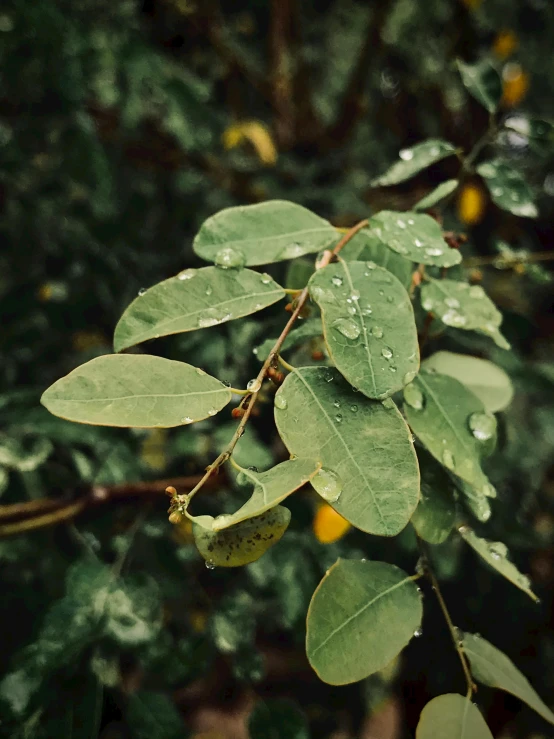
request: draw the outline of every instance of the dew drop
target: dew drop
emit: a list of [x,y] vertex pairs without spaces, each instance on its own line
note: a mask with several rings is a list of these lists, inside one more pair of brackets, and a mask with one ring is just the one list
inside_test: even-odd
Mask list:
[[274,402],[275,407],[279,409],[280,410],[284,410],[288,407],[288,403],[285,397],[281,394],[277,394],[275,397]]
[[187,424],[192,423],[193,419],[191,417],[187,416],[181,418],[181,423],[183,424]]
[[422,307],[427,311],[431,311],[434,306],[434,302],[430,299],[428,298],[422,301]]
[[255,378],[250,380],[247,384],[247,390],[252,393],[257,392],[260,390],[262,382],[257,378]]
[[339,408],[340,408],[341,404],[339,400],[338,399],[333,402],[334,407]]
[[454,465],[454,458],[452,453],[449,449],[445,449],[442,454],[442,460],[444,465],[450,469],[453,469]]
[[342,286],[343,282],[343,279],[338,275],[336,275],[331,278],[331,281],[333,285],[338,287]]
[[357,302],[360,298],[360,294],[359,292],[355,290],[350,297],[351,300],[355,302]]
[[140,288],[138,292],[138,296],[141,297],[147,292],[147,289],[145,288]]
[[414,241],[415,246],[419,248],[423,247],[424,244],[423,243],[420,239],[416,238]]
[[508,554],[508,549],[506,545],[502,542],[489,542],[488,547],[490,553],[492,558],[497,560],[502,558],[505,559]]
[[394,373],[398,370],[397,369],[395,366],[391,365],[390,367],[389,365],[389,371],[393,373]]
[[369,270],[374,270],[376,267],[377,266],[375,262],[371,261],[367,261],[366,264],[366,268]]
[[261,277],[261,280],[262,284],[266,285],[271,283],[272,281],[272,279],[270,275],[266,273],[263,273]]
[[244,253],[231,247],[224,247],[218,251],[215,257],[215,265],[223,269],[239,269],[245,266],[246,260]]
[[444,301],[446,305],[450,308],[456,309],[460,307],[460,305],[459,301],[455,298],[451,297],[447,297]]
[[467,322],[467,318],[453,309],[451,309],[441,316],[443,323],[449,326],[456,327],[464,327]]
[[343,419],[342,415],[341,414],[337,414],[336,413],[335,420],[337,423],[341,423]]
[[412,150],[410,149],[404,149],[399,152],[399,154],[400,158],[404,161],[409,161],[413,159],[414,154]]
[[412,408],[416,410],[423,410],[425,403],[425,399],[423,394],[421,390],[416,385],[412,384],[407,384],[403,391],[404,398],[407,404]]
[[402,219],[398,219],[396,222],[396,225],[401,229],[405,229],[406,227],[406,223]]
[[486,441],[492,438],[496,430],[496,420],[493,414],[485,412],[478,412],[470,415],[468,421],[469,428],[476,439],[480,441]]
[[417,638],[422,636],[423,631],[421,630],[423,629],[419,628],[415,630],[413,636]]
[[348,314],[351,315],[356,315],[357,311],[355,307],[353,306],[348,306],[347,309]]
[[386,299],[388,301],[386,302],[392,303],[394,301],[394,297],[392,295],[388,295]]
[[185,281],[191,279],[195,276],[196,272],[196,269],[191,268],[181,271],[177,276],[177,278],[182,281]]
[[213,417],[214,416],[216,415],[217,411],[215,408],[212,408],[208,410],[208,415]]
[[354,413],[356,413],[358,410],[358,406],[356,404],[352,404],[351,406],[350,404],[350,411]]
[[292,243],[283,248],[278,255],[280,259],[290,259],[302,256],[305,253],[301,246],[298,242],[292,242]]
[[205,293],[208,297],[209,296],[211,295],[213,291],[211,286],[208,285],[206,288]]
[[330,468],[322,467],[312,479],[311,484],[323,499],[330,503],[334,503],[338,501],[342,492],[343,483],[339,475]]
[[362,315],[367,316],[371,315],[373,311],[370,305],[368,305],[362,309]]
[[410,371],[406,373],[405,374],[403,378],[403,385],[407,385],[412,382],[415,377],[417,373],[416,371]]
[[216,567],[215,562],[214,564],[213,560],[206,560],[205,563],[205,567],[210,570],[214,570]]
[[332,323],[332,327],[348,339],[353,340],[357,339],[360,335],[361,330],[358,324],[351,319],[339,318]]
[[381,327],[377,326],[373,326],[370,330],[371,335],[379,339],[383,337],[383,331]]
[[211,327],[217,325],[220,320],[215,317],[210,315],[200,316],[197,322],[199,328]]
[[425,250],[425,254],[430,257],[437,257],[442,255],[443,253],[443,249],[438,247],[429,247]]
[[393,355],[393,351],[388,347],[384,347],[381,351],[382,356],[386,359],[388,360],[392,359]]

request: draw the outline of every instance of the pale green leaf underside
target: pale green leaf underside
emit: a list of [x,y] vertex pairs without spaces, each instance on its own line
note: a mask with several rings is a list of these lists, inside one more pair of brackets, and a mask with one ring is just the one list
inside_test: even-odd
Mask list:
[[498,207],[520,217],[537,218],[538,212],[533,200],[533,192],[520,172],[509,165],[499,160],[483,162],[477,168],[477,172],[484,178],[493,200]]
[[519,571],[515,565],[507,558],[507,552],[505,547],[501,543],[489,541],[476,535],[474,531],[468,526],[460,526],[459,532],[465,540],[483,560],[504,577],[534,600],[538,601],[537,596],[531,591],[529,579]]
[[526,703],[548,722],[554,724],[554,714],[541,699],[524,676],[507,656],[483,638],[475,635],[466,633],[463,640],[463,648],[469,659],[472,674],[477,681],[491,687],[503,690],[514,695]]
[[94,359],[74,370],[47,389],[41,399],[42,404],[53,414],[72,421],[95,425],[151,428],[173,427],[201,420],[218,412],[231,400],[231,391],[217,379],[190,365],[184,363],[148,355],[106,355]]
[[370,261],[392,273],[406,289],[410,287],[414,270],[414,265],[412,261],[402,256],[386,246],[375,234],[370,228],[364,228],[355,235],[343,248],[340,253],[340,257],[345,261]]
[[447,539],[454,525],[456,516],[456,507],[453,484],[443,467],[422,450],[418,453],[421,473],[421,496],[417,507],[412,517],[411,522],[420,538],[432,544],[439,544]]
[[317,271],[309,281],[310,295],[321,309],[324,334],[330,355],[336,367],[351,384],[370,398],[382,399],[401,389],[406,382],[405,377],[412,379],[419,367],[419,349],[415,321],[411,302],[405,289],[393,275],[383,268],[374,266],[370,268],[366,262],[348,262],[340,261]]
[[195,253],[208,261],[214,261],[217,254],[222,248],[230,248],[243,254],[246,266],[259,265],[291,259],[310,253],[315,253],[334,244],[338,240],[339,234],[331,224],[302,206],[286,201],[274,200],[258,204],[224,209],[206,220],[194,240],[193,247]]
[[479,710],[468,698],[458,694],[444,694],[430,701],[423,709],[416,731],[416,739],[493,739],[493,736]]
[[500,332],[499,328],[502,322],[502,316],[480,285],[470,285],[464,282],[444,279],[442,280],[432,280],[423,284],[421,292],[422,306],[426,311],[430,311],[447,326],[464,330],[473,330],[489,336],[502,348],[509,348],[509,345]]
[[399,160],[392,165],[385,173],[372,182],[372,186],[388,186],[398,184],[412,177],[431,165],[455,153],[457,149],[451,144],[443,140],[431,139],[399,152]]
[[459,184],[459,180],[455,179],[449,179],[436,187],[413,206],[414,210],[421,211],[431,208],[439,203],[452,194],[457,188]]
[[419,410],[405,402],[404,409],[408,423],[416,435],[432,455],[443,465],[474,487],[483,494],[490,494],[490,483],[481,468],[480,461],[487,447],[472,434],[469,425],[469,418],[473,413],[484,413],[484,406],[474,394],[454,378],[439,374],[421,371],[412,384],[421,391],[423,398],[423,408]]
[[216,267],[207,267],[196,270],[187,270],[154,286],[135,299],[124,312],[115,329],[114,350],[119,351],[149,339],[211,326],[248,315],[275,303],[285,295],[284,290],[268,276],[246,269],[223,269]]
[[513,395],[513,387],[510,379],[506,372],[497,365],[487,360],[471,356],[445,351],[439,351],[427,358],[421,365],[422,369],[433,370],[456,379],[470,389],[481,401],[489,412],[494,413],[504,410],[511,402]]
[[306,649],[310,664],[322,680],[333,685],[340,685],[358,681],[383,668],[406,646],[420,625],[422,616],[421,598],[413,581],[401,570],[395,566],[381,562],[369,562],[339,559],[327,572],[314,594],[308,611]]
[[457,65],[464,85],[470,94],[491,113],[496,112],[502,95],[502,85],[500,77],[496,70],[487,59],[475,64],[467,64],[457,59]]
[[461,262],[461,256],[458,250],[450,248],[444,240],[440,225],[428,215],[409,212],[381,211],[371,219],[370,225],[375,234],[385,245],[405,258],[417,263],[445,267],[449,267]]
[[244,520],[229,528],[218,531],[212,529],[214,520],[211,516],[200,516],[193,520],[193,533],[197,549],[205,560],[213,566],[230,567],[242,566],[258,560],[268,549],[279,541],[285,532],[289,524],[291,515],[289,510],[282,506],[276,506],[258,516]]
[[213,531],[219,531],[242,521],[261,514],[280,503],[289,495],[311,480],[320,468],[321,463],[312,459],[295,458],[277,465],[266,472],[259,473],[246,469],[242,469],[242,474],[255,486],[250,498],[240,509],[233,514],[223,514],[215,518],[212,527]]
[[371,534],[392,536],[400,532],[407,524],[417,504],[419,496],[419,472],[410,432],[394,403],[388,399],[385,403],[370,400],[353,390],[336,370],[329,368],[304,367],[290,373],[276,395],[275,419],[279,433],[290,453],[299,456],[318,459],[324,467],[331,469],[338,475],[342,484],[342,494],[331,506],[357,528]]

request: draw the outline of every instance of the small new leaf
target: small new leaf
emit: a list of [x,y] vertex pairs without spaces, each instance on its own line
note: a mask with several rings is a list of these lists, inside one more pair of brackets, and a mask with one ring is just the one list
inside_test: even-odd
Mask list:
[[415,211],[423,211],[431,208],[440,203],[454,192],[457,188],[459,184],[459,180],[455,179],[449,179],[436,187],[413,206]]
[[381,241],[371,229],[365,228],[358,232],[345,246],[340,253],[340,257],[345,261],[361,261],[370,262],[389,271],[399,280],[407,291],[410,287],[414,270],[414,265],[412,261],[403,257],[390,249]]
[[374,186],[388,186],[397,184],[405,181],[436,162],[456,153],[456,148],[448,142],[438,139],[432,139],[399,151],[399,161],[395,162],[386,172],[371,183]]
[[496,112],[502,96],[502,83],[498,72],[488,60],[484,60],[474,64],[467,64],[460,60],[457,60],[457,65],[464,85],[470,94],[490,113]]

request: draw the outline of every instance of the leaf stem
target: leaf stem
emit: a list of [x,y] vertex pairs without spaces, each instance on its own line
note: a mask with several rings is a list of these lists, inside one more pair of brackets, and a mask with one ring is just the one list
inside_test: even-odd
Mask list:
[[[186,506],[201,488],[215,470],[229,459],[246,426],[258,397],[259,391],[269,369],[279,354],[281,347],[300,314],[309,297],[307,285],[301,292],[296,300],[296,305],[289,319],[263,364],[256,378],[259,388],[251,393],[250,397],[244,405],[244,413],[228,445],[214,461],[207,468],[205,473],[197,484],[186,497]],[[346,232],[341,238],[332,251],[327,251],[318,264],[317,270],[327,266],[339,253],[344,246],[363,228],[369,225],[368,219],[364,219]]]
[[477,689],[472,678],[468,661],[463,648],[459,640],[456,628],[453,623],[445,601],[442,594],[439,583],[430,563],[426,546],[422,539],[416,535],[421,554],[424,571],[431,583],[451,636],[455,648],[458,654],[461,663],[468,689],[468,698]]
[[277,358],[280,364],[286,369],[290,372],[294,371],[294,367],[283,359],[281,355],[280,354]]
[[250,392],[251,391],[238,389],[233,387],[229,387],[230,392],[237,395],[242,396],[246,396],[250,394]]

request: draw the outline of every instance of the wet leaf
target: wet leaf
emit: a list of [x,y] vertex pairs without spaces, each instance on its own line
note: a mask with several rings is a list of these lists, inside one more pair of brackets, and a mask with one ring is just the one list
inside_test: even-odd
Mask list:
[[490,192],[492,199],[498,207],[520,217],[537,218],[538,211],[533,201],[533,192],[521,173],[506,163],[499,160],[485,161],[477,167],[478,174],[482,176]]
[[432,280],[424,284],[421,290],[421,297],[422,307],[427,311],[431,312],[447,326],[464,330],[473,330],[491,337],[500,348],[508,349],[510,346],[499,330],[502,320],[502,316],[480,285],[470,285],[464,282],[444,279],[445,280]]
[[473,634],[465,633],[463,640],[463,648],[469,659],[472,673],[476,680],[488,686],[503,690],[514,695],[527,704],[548,722],[554,724],[554,714],[541,699],[524,676],[506,655],[483,638]]
[[217,531],[212,528],[215,520],[210,516],[204,516],[193,518],[193,530],[196,546],[210,568],[219,566],[224,567],[237,567],[256,561],[272,546],[278,542],[286,530],[290,521],[290,511],[282,506],[277,506],[258,516],[244,520],[232,527]]
[[201,257],[209,261],[217,261],[217,254],[223,249],[230,249],[243,257],[243,266],[264,264],[296,258],[308,253],[314,253],[334,245],[338,240],[338,233],[330,223],[303,207],[294,203],[280,200],[274,200],[258,204],[228,208],[220,211],[204,222],[193,243],[193,249]]
[[461,254],[455,249],[451,249],[444,240],[440,225],[428,215],[409,212],[405,213],[390,211],[381,211],[370,220],[370,225],[377,237],[391,249],[407,259],[417,263],[445,267],[452,266],[461,262]]
[[334,473],[338,479],[333,501],[322,495],[343,517],[360,530],[379,535],[392,536],[401,531],[408,522],[417,504],[419,493],[419,473],[410,433],[399,411],[390,399],[384,403],[369,400],[359,393],[353,391],[337,371],[332,368],[299,368],[290,373],[275,396],[275,419],[280,435],[291,454],[319,459],[324,467]]
[[458,530],[462,537],[483,560],[508,580],[534,600],[538,601],[537,596],[531,591],[531,583],[528,577],[520,572],[517,568],[508,558],[508,548],[501,542],[489,541],[476,535],[474,531],[468,526],[461,526]]
[[502,83],[498,72],[488,60],[484,60],[474,64],[467,64],[460,60],[457,60],[457,65],[464,85],[470,94],[491,113],[496,112],[502,96]]
[[276,698],[257,702],[248,720],[249,739],[309,739],[309,734],[307,722],[303,713],[293,701],[283,698]]
[[416,739],[476,739],[493,739],[493,736],[479,710],[468,698],[458,694],[444,694],[430,701],[423,709],[416,731]]
[[222,514],[215,518],[212,527],[213,531],[227,529],[231,526],[245,520],[259,515],[272,508],[282,501],[289,495],[311,480],[321,467],[321,463],[311,459],[304,459],[299,457],[284,462],[263,473],[258,473],[248,469],[243,469],[242,474],[254,487],[251,497],[239,510],[232,514]]
[[412,379],[419,367],[419,351],[416,328],[411,302],[406,291],[398,280],[387,270],[362,262],[346,262],[342,260],[317,271],[309,282],[310,295],[321,309],[325,340],[336,367],[351,384],[369,397],[382,399],[401,389],[406,382],[406,376]]
[[418,455],[421,473],[421,496],[417,507],[412,517],[411,522],[422,539],[432,544],[439,544],[447,539],[454,525],[456,515],[455,490],[451,480],[441,465],[420,449]]
[[365,228],[358,232],[345,246],[340,253],[340,257],[345,261],[360,261],[371,262],[389,271],[399,280],[406,290],[411,286],[413,272],[415,268],[413,262],[388,248],[376,235],[371,229]]
[[511,403],[514,391],[510,378],[506,372],[497,365],[487,360],[467,355],[444,351],[440,351],[432,355],[423,362],[421,368],[427,370],[433,370],[456,379],[467,387],[478,397],[489,412],[495,413],[505,409]]
[[114,348],[117,352],[146,340],[177,333],[190,331],[215,325],[251,314],[272,304],[284,297],[284,291],[270,276],[245,269],[220,269],[216,267],[207,267],[196,270],[190,269],[155,285],[135,299],[124,312],[115,329]]
[[327,572],[314,594],[308,612],[306,650],[311,665],[323,681],[335,685],[340,685],[358,681],[383,668],[404,648],[419,628],[422,616],[422,604],[417,588],[409,576],[397,567],[381,562],[339,560]]
[[[416,435],[432,455],[444,466],[474,487],[484,495],[494,496],[495,492],[481,468],[481,458],[489,450],[486,444],[496,433],[496,427],[488,439],[478,439],[470,427],[471,418],[485,413],[484,406],[474,394],[455,379],[441,374],[422,371],[405,390],[405,401],[404,408],[408,423]],[[409,386],[419,392],[418,403],[406,395]]]
[[453,193],[457,188],[459,184],[459,180],[455,179],[449,179],[436,187],[413,206],[415,211],[421,211],[429,209],[438,204]]
[[94,359],[79,367],[53,384],[42,396],[41,403],[53,414],[69,420],[96,425],[127,427],[171,427],[190,423],[214,415],[231,400],[231,392],[223,383],[191,365],[158,357],[145,355],[106,355]]
[[388,186],[398,184],[412,177],[436,162],[452,155],[456,152],[456,147],[448,142],[438,139],[431,139],[414,146],[399,151],[399,161],[395,162],[385,173],[371,182],[373,186]]

